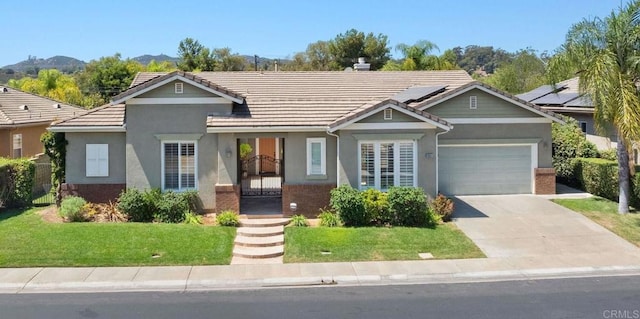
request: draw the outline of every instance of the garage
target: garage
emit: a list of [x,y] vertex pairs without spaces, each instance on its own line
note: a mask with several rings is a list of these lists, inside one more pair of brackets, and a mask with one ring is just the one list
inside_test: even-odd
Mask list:
[[501,194],[532,194],[532,171],[535,166],[533,162],[537,155],[532,153],[535,148],[530,144],[518,145],[481,145],[441,145],[438,149],[438,180],[439,192],[448,195],[478,195]]

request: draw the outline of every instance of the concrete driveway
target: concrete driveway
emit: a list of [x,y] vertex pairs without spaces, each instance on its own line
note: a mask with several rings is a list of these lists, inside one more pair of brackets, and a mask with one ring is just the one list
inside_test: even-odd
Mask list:
[[586,264],[593,264],[598,260],[603,264],[614,258],[631,259],[636,260],[640,254],[640,249],[583,216],[541,197],[530,195],[505,195],[501,196],[459,196],[454,199],[456,206],[453,220],[461,230],[476,243],[479,248],[490,258],[546,257],[568,261],[575,265],[576,259],[584,259]]

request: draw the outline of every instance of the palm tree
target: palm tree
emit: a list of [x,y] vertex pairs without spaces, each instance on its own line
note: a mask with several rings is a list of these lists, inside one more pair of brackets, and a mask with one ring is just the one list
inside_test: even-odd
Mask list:
[[589,95],[595,106],[594,117],[599,131],[616,133],[618,137],[617,150],[619,186],[619,203],[618,212],[622,214],[629,212],[630,186],[630,170],[628,149],[632,141],[640,139],[640,99],[637,85],[640,81],[640,1],[635,0],[604,18],[586,19],[572,26],[567,34],[565,43],[549,64],[550,80],[556,84],[559,76],[566,75],[569,68],[575,70],[580,78],[580,91]]

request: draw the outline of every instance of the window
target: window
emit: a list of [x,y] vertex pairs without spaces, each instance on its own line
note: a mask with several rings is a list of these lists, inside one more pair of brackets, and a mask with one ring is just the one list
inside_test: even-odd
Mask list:
[[392,120],[392,115],[393,109],[392,109],[389,108],[384,110],[384,120]]
[[469,103],[470,110],[471,109],[477,109],[477,96],[470,96]]
[[108,144],[86,144],[86,177],[105,177],[109,175],[108,150]]
[[587,131],[587,122],[581,121],[580,120],[579,125],[583,133],[586,133]]
[[13,134],[13,151],[12,153],[14,158],[18,158],[22,157],[22,147],[23,143],[22,138],[22,134]]
[[183,92],[183,83],[175,83],[175,93],[178,94],[182,94]]
[[326,138],[307,138],[307,175],[326,175]]
[[163,190],[168,190],[181,191],[197,188],[196,175],[197,177],[197,169],[196,144],[193,142],[162,142],[162,180]]
[[385,190],[393,186],[415,186],[416,182],[416,158],[415,141],[387,141],[373,142],[365,141],[360,143],[360,189],[373,188]]

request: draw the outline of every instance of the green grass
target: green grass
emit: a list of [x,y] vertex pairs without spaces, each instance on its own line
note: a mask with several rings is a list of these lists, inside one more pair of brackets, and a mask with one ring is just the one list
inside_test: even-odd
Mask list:
[[[370,261],[387,260],[415,260],[420,259],[418,253],[430,252],[437,259],[468,258],[485,257],[476,245],[459,230],[453,224],[449,223],[433,229],[427,228],[406,228],[402,227],[386,228],[364,228],[286,227],[285,232],[285,253],[284,260],[289,263],[300,262]],[[331,252],[331,254],[322,254],[322,252]]]
[[572,210],[580,213],[613,232],[619,236],[640,247],[640,214],[634,211],[625,215],[617,214],[618,203],[599,197],[592,197],[584,199],[555,199],[554,202]]
[[[35,208],[24,211],[14,210],[0,212],[0,267],[79,266],[129,266],[230,264],[235,228],[179,224],[109,223],[45,223],[37,213],[42,208]],[[159,258],[151,258],[156,253]]]

